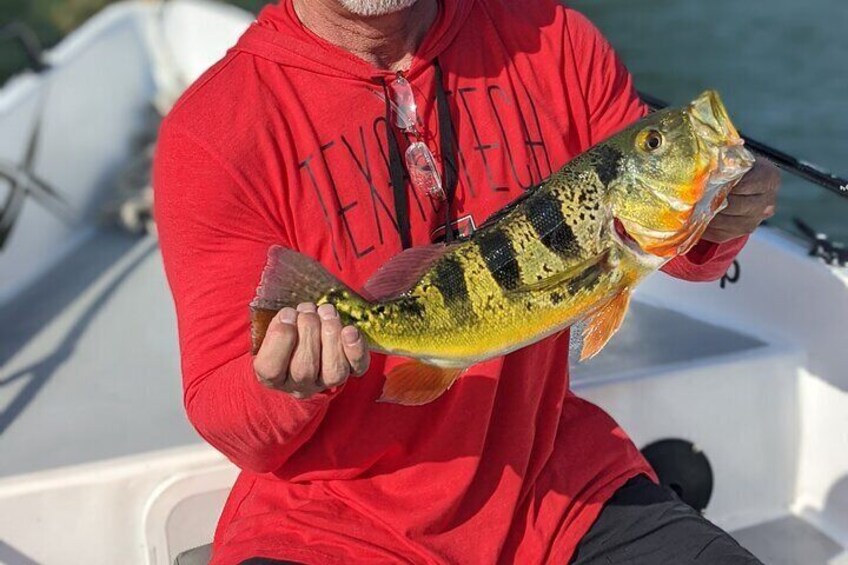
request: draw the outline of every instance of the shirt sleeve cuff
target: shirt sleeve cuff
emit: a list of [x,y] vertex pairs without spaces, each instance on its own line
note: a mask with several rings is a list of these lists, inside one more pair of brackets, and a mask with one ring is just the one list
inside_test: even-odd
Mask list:
[[718,279],[724,274],[736,256],[746,243],[749,236],[745,235],[722,243],[717,243],[701,240],[685,254],[675,258],[662,267],[662,271],[670,275],[684,280],[705,282]]
[[718,251],[721,244],[704,240],[700,240],[695,246],[681,257],[692,265],[704,265],[714,258]]

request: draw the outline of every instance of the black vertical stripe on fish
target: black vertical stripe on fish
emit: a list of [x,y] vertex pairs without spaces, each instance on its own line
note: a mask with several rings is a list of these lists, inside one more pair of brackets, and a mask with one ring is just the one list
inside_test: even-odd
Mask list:
[[443,296],[446,305],[450,307],[468,301],[469,297],[468,290],[464,276],[464,271],[460,262],[456,259],[448,255],[438,261],[432,278],[432,282]]
[[519,265],[516,259],[516,252],[509,237],[501,229],[491,229],[479,231],[475,242],[488,270],[492,275],[497,284],[504,290],[512,290],[518,287],[521,281]]
[[424,315],[425,308],[418,298],[413,296],[403,296],[397,299],[396,304],[401,313],[407,316],[419,317]]
[[525,216],[544,245],[554,253],[565,256],[576,254],[578,250],[575,235],[565,219],[560,201],[552,194],[542,192],[526,201]]
[[620,151],[608,145],[601,145],[595,149],[593,153],[594,161],[593,168],[603,186],[607,186],[619,175],[622,156]]

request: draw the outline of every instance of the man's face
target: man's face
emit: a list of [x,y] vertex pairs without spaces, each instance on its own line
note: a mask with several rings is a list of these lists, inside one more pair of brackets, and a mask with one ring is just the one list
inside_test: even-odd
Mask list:
[[346,10],[355,15],[369,17],[387,15],[402,10],[411,6],[417,2],[417,0],[338,0],[339,4],[343,6]]

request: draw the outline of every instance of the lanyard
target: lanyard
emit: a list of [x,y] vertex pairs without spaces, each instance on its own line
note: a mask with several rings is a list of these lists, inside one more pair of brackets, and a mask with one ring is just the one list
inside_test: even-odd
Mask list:
[[[443,75],[439,60],[434,59],[439,136],[442,159],[442,176],[445,194],[444,210],[445,218],[445,242],[449,243],[454,240],[454,233],[451,227],[451,209],[458,179],[453,133],[453,125],[443,80]],[[389,151],[389,169],[392,186],[395,211],[403,250],[411,246],[411,239],[408,195],[404,175],[404,168],[396,133],[392,127],[391,97],[386,80],[383,85],[386,102],[386,122]]]

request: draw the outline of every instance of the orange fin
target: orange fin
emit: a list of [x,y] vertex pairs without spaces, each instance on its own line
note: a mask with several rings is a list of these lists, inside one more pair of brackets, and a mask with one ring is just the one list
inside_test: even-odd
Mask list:
[[627,289],[614,297],[614,298],[588,320],[583,330],[582,340],[581,361],[587,360],[600,352],[609,340],[619,329],[627,312],[630,300],[630,293]]
[[411,361],[395,367],[387,374],[380,402],[386,402],[412,406],[427,404],[442,395],[457,379],[464,368],[442,368],[415,361]]

